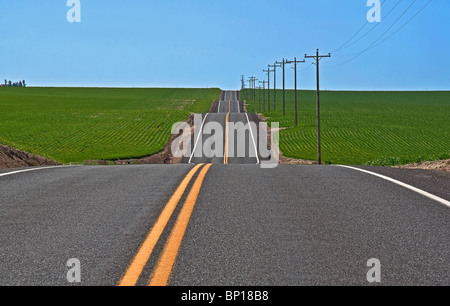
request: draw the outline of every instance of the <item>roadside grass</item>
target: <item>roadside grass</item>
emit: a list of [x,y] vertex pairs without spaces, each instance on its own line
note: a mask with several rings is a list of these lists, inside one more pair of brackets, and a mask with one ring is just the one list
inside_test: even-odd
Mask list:
[[[321,116],[322,158],[325,163],[333,164],[389,166],[450,158],[450,92],[365,92],[321,91]],[[298,91],[299,127],[294,127],[294,91],[290,90],[286,92],[286,117],[282,112],[282,90],[277,91],[277,110],[273,112],[273,90],[271,90],[272,111],[261,112],[263,116],[269,118],[268,122],[278,122],[287,129],[280,131],[280,149],[286,157],[313,160],[317,160],[316,97],[315,91]],[[249,112],[259,112],[259,96],[257,92],[255,101],[247,99]]]
[[162,150],[170,137],[172,125],[177,122],[186,121],[190,113],[201,113],[208,112],[212,102],[219,98],[221,89],[172,89],[166,88],[156,89],[82,88],[33,88],[0,88],[0,143],[64,163],[78,163],[88,160],[109,160],[135,158],[151,155]]

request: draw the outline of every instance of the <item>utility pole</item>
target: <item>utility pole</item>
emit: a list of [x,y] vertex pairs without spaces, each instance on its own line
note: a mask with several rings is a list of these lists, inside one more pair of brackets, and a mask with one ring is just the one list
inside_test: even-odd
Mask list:
[[253,86],[254,98],[255,103],[256,101],[256,84],[258,80],[259,79],[255,78],[253,80]]
[[318,156],[318,162],[320,166],[322,164],[321,151],[321,142],[320,121],[320,89],[319,80],[320,82],[319,75],[319,63],[322,58],[327,57],[331,57],[331,54],[325,55],[319,55],[319,49],[317,49],[316,55],[312,56],[307,56],[309,55],[305,54],[305,58],[311,58],[315,60],[316,62],[316,67],[317,89],[317,94],[316,92],[317,100],[317,134]]
[[249,99],[252,99],[253,97],[253,85],[254,77],[249,77],[248,81],[249,85],[250,93]]
[[268,70],[263,70],[263,71],[268,73],[268,82],[267,80],[268,86],[268,111],[270,112],[271,108],[270,110],[270,103],[271,105],[270,100],[270,73],[274,71],[275,70],[271,70],[270,67],[272,65],[268,65]]
[[242,94],[244,97],[245,100],[246,98],[245,82],[245,76],[243,75],[241,75],[241,90]]
[[257,78],[252,76],[252,77],[249,78],[250,86],[250,87],[252,91],[252,93],[251,93],[253,101],[257,100],[256,99],[256,95],[255,91],[256,87],[256,83],[255,85],[257,79],[255,79]]
[[299,61],[298,62],[296,57],[295,56],[294,61],[290,61],[286,60],[285,64],[294,64],[295,76],[295,82],[294,80],[295,86],[295,125],[297,128],[298,124],[298,108],[297,89],[297,64],[300,63],[305,63],[305,60]]
[[259,84],[258,89],[258,100],[259,110],[259,114],[261,111],[261,87]]
[[281,65],[280,65],[276,63],[274,65],[270,65],[268,66],[273,68],[274,76],[274,106],[273,108],[275,112],[276,109],[276,71],[277,67],[281,67]]
[[283,115],[286,115],[285,102],[285,68],[286,62],[284,57],[282,62],[278,62],[278,61],[274,64],[280,64],[283,70]]
[[252,90],[251,92],[252,88],[252,78],[251,76],[248,80],[250,93],[249,96],[248,100],[249,99],[250,100],[252,96]]
[[[267,81],[259,81],[259,83],[263,84],[263,109],[264,113],[266,109],[266,99],[265,90],[265,86],[267,83]],[[260,111],[261,113],[261,110]]]

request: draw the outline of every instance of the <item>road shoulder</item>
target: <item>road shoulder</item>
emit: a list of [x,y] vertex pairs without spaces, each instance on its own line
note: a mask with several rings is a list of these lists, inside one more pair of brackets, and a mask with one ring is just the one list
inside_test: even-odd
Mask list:
[[384,175],[423,190],[447,200],[450,200],[450,189],[448,188],[450,185],[450,173],[436,170],[408,169],[387,167],[365,166],[355,166],[358,168]]

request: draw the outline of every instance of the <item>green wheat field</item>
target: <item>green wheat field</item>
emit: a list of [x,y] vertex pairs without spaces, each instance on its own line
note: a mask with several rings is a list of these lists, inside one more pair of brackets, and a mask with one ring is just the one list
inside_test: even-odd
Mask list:
[[[87,160],[109,160],[144,157],[161,151],[169,138],[172,125],[177,122],[186,120],[190,113],[205,113],[221,93],[220,89],[122,89],[100,88],[0,88],[0,143],[50,158],[63,163],[80,163]],[[450,92],[342,92],[322,91],[321,95],[322,157],[324,162],[332,164],[377,165],[395,165],[423,161],[450,158]],[[286,117],[282,112],[282,90],[277,93],[277,110],[268,112],[266,96],[266,111],[262,112],[269,122],[279,122],[285,129],[280,132],[280,149],[286,157],[317,160],[316,137],[316,98],[314,91],[302,91],[298,92],[299,126],[294,128],[294,91],[286,91]],[[249,112],[259,112],[259,92],[256,93],[256,100],[252,100],[248,92],[243,94]],[[273,90],[271,100],[273,105]]]
[[203,113],[208,112],[212,102],[220,97],[221,90],[217,89],[122,89],[100,88],[33,88],[0,88],[0,143],[49,158],[64,163],[77,163],[89,160],[109,160],[144,157],[161,151],[170,137],[172,125],[177,122],[186,121],[190,113]]
[[[377,165],[386,166],[450,158],[450,92],[364,92],[322,91],[321,96],[321,118],[322,158],[324,162],[336,164]],[[266,112],[263,111],[263,99],[259,92],[255,92],[256,100],[251,99],[249,90],[243,96],[249,105],[246,109],[250,112],[259,112],[261,100],[261,113],[271,122],[280,122],[280,126],[287,129],[280,131],[280,149],[286,157],[317,160],[316,91],[298,91],[299,126],[294,126],[294,90],[286,91],[286,116],[282,114],[283,96],[281,89],[277,91],[277,109],[273,112],[273,89],[271,93],[272,110],[268,111],[266,89]]]

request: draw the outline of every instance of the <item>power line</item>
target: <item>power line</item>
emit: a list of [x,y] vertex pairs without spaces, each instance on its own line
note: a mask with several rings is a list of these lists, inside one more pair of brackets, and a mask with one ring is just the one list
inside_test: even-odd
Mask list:
[[306,71],[311,68],[312,68],[313,64],[310,64],[312,65],[308,65],[305,69],[304,67],[303,69],[298,72],[300,73]]
[[417,13],[404,24],[398,29],[395,31],[393,33],[383,40],[372,47],[375,47],[381,44],[393,36],[402,29],[408,24],[424,10],[433,0],[431,0],[423,6]]
[[[369,34],[381,24],[379,23],[377,23],[363,35],[357,39],[357,40],[346,46],[341,49],[346,49],[354,45],[360,41]],[[383,19],[387,18],[393,11],[401,2],[403,0],[399,0],[396,5],[392,8],[391,9],[386,15],[384,15]]]
[[374,47],[380,39],[382,39],[384,35],[392,29],[397,23],[407,12],[414,4],[417,0],[414,0],[408,7],[392,25],[379,37],[370,45],[365,49],[349,60],[339,65],[340,66],[348,63],[354,60]]
[[[369,21],[366,21],[363,25],[351,38],[338,48],[331,53],[333,53],[337,52],[342,49],[349,43],[361,32],[366,25],[370,23]],[[386,0],[384,0],[381,5],[382,8]],[[367,36],[367,33],[363,36],[363,38],[366,34]],[[402,0],[398,1],[400,2]],[[369,30],[368,34],[369,32],[370,32]]]

